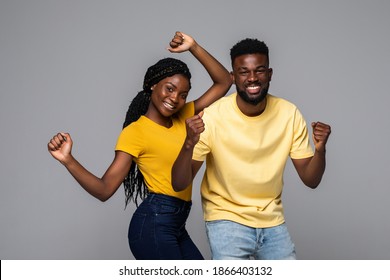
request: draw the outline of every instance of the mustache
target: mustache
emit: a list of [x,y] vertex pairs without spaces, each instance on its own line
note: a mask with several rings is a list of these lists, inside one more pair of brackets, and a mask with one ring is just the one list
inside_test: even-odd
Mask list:
[[245,87],[254,86],[259,86],[263,88],[265,88],[269,86],[269,82],[261,82],[257,81],[255,82],[248,82],[244,84]]

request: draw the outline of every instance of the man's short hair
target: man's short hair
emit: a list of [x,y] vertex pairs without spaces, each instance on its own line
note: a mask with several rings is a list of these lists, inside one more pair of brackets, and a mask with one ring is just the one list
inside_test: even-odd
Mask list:
[[267,46],[263,41],[259,41],[258,39],[247,38],[240,41],[233,46],[230,51],[231,61],[232,65],[233,63],[235,58],[242,55],[249,54],[263,54],[267,56],[267,59],[269,59],[269,50]]

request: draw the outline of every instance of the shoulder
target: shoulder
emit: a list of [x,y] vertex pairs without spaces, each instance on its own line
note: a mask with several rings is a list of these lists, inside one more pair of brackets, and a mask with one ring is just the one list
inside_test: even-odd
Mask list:
[[145,117],[143,115],[136,121],[131,123],[123,129],[124,131],[127,130],[131,130],[138,129],[145,125],[145,121],[146,121]]
[[195,108],[194,101],[190,101],[189,103],[188,101],[180,111],[176,113],[176,117],[180,119],[185,119],[193,116],[195,112]]
[[272,95],[273,94],[268,94],[267,99],[267,106],[273,110],[274,112],[278,112],[279,113],[283,112],[287,114],[294,114],[299,111],[296,105],[290,101],[286,99]]
[[210,105],[206,108],[205,107],[205,112],[211,112],[220,111],[220,110],[225,108],[231,104],[235,103],[236,93],[234,93],[229,95],[228,95],[221,98],[216,101]]
[[145,128],[146,130],[148,126],[146,118],[143,116],[141,116],[137,121],[133,122],[124,128],[122,130],[120,135],[123,137],[123,136],[136,135],[140,135]]
[[270,104],[271,105],[287,107],[293,108],[297,108],[295,104],[288,100],[284,98],[280,97],[270,94],[268,94],[267,100]]

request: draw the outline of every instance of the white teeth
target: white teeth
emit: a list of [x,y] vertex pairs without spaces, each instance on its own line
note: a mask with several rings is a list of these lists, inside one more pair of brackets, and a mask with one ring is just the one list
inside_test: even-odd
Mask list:
[[172,105],[168,103],[164,102],[163,104],[170,109],[174,109],[175,107]]
[[257,89],[260,87],[258,86],[249,86],[246,88],[253,90]]

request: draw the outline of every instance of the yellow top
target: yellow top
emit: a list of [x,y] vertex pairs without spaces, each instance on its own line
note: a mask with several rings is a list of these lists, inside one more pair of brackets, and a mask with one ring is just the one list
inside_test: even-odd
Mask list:
[[174,192],[171,182],[171,171],[173,164],[177,157],[185,140],[186,134],[185,119],[194,115],[194,103],[189,101],[184,108],[173,117],[173,127],[167,128],[156,123],[144,116],[142,116],[135,122],[123,129],[118,139],[115,149],[125,152],[133,156],[135,161],[144,177],[147,186],[150,192],[168,195],[176,197],[186,201],[191,201],[192,185],[180,192]]
[[261,115],[254,117],[249,117],[243,114],[239,109],[236,102],[236,92],[217,101],[204,111],[205,130],[194,150],[193,160],[206,161],[206,169],[201,188],[203,208],[206,221],[225,219],[230,220],[252,227],[259,228],[275,226],[284,222],[283,208],[281,199],[283,184],[283,174],[288,157],[295,158],[305,158],[313,156],[313,151],[310,145],[308,133],[305,121],[295,105],[283,99],[268,95],[266,109]]

